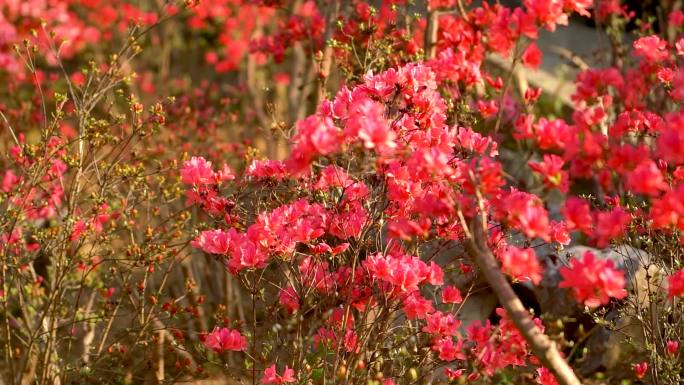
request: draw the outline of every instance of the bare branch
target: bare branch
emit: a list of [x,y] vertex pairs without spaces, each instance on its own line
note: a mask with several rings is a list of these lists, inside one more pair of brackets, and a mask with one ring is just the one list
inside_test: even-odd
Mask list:
[[486,244],[486,237],[483,227],[483,223],[479,216],[475,216],[471,230],[473,236],[467,246],[469,254],[475,261],[510,318],[528,343],[536,357],[553,373],[559,384],[564,385],[581,385],[580,381],[571,368],[561,355],[555,343],[548,338],[533,321],[529,313],[524,306],[501,271],[496,259]]

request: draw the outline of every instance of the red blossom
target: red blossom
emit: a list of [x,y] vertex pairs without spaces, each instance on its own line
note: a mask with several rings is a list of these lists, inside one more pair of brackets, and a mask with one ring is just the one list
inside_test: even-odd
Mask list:
[[442,303],[461,303],[463,300],[460,293],[459,289],[453,286],[449,285],[443,288],[442,295]]
[[668,354],[672,357],[676,356],[679,348],[679,341],[669,340],[666,344],[666,349]]
[[649,367],[648,362],[642,362],[634,365],[634,371],[637,378],[640,379],[644,378],[647,372]]
[[557,24],[563,25],[567,25],[568,21],[568,17],[563,8],[564,6],[563,1],[553,0],[524,0],[524,4],[530,14],[536,18],[538,23],[545,27],[548,31],[554,31]]
[[215,183],[215,177],[211,162],[199,157],[192,157],[191,160],[185,162],[181,171],[181,181],[186,184],[198,186]]
[[647,161],[642,163],[633,170],[627,174],[627,186],[636,193],[654,196],[659,194],[662,190],[666,190],[668,187],[662,174],[662,173],[654,161]]
[[684,269],[682,269],[667,277],[668,283],[668,298],[679,297],[684,296]]
[[514,246],[507,246],[497,254],[502,264],[502,270],[516,280],[524,281],[531,280],[535,285],[540,283],[542,276],[542,270],[534,250],[530,248],[521,249]]
[[299,303],[300,299],[293,287],[292,286],[280,290],[278,296],[280,305],[284,308],[291,313],[295,312],[299,309],[300,305]]
[[460,325],[460,321],[454,318],[453,314],[445,314],[439,311],[438,311],[427,316],[425,320],[427,325],[422,328],[422,332],[443,336],[455,336],[458,332]]
[[592,238],[598,247],[606,247],[611,241],[619,239],[623,237],[627,226],[631,221],[631,216],[623,208],[618,207],[610,211],[602,211],[596,212],[594,216],[595,228],[592,234]]
[[539,238],[550,241],[550,224],[548,214],[541,201],[537,196],[513,189],[505,193],[497,200],[496,205],[500,215],[513,227],[521,231],[529,238]]
[[290,368],[286,365],[282,375],[279,375],[276,370],[276,366],[275,364],[265,369],[263,376],[261,379],[261,383],[266,384],[272,384],[281,385],[285,383],[291,383],[296,381],[294,370]]
[[556,155],[550,154],[544,154],[542,162],[529,162],[529,165],[532,170],[542,176],[545,185],[550,188],[557,188],[562,192],[567,192],[568,188],[568,176],[567,172],[563,170],[564,162],[562,158]]
[[558,385],[557,381],[555,377],[551,371],[547,368],[545,367],[541,367],[537,369],[537,378],[536,380],[539,385]]
[[463,351],[463,341],[459,339],[457,343],[454,342],[452,337],[445,337],[434,340],[432,347],[432,350],[437,352],[440,360],[448,362],[456,360],[465,360],[466,356]]
[[667,42],[656,35],[650,35],[652,36],[643,37],[637,40],[633,44],[635,55],[642,57],[646,60],[652,62],[659,62],[664,60],[668,57],[667,46]]
[[418,292],[413,292],[406,297],[403,302],[403,310],[406,315],[407,319],[425,319],[428,315],[434,311],[434,309],[431,301],[427,300],[421,296]]
[[225,351],[244,351],[247,347],[247,341],[245,337],[240,334],[237,330],[225,328],[216,327],[212,332],[206,335],[203,343],[206,347],[219,353]]
[[624,273],[620,270],[615,269],[612,260],[602,259],[597,259],[593,253],[586,251],[581,259],[572,259],[570,262],[570,267],[563,267],[559,270],[563,280],[558,287],[571,289],[576,299],[587,306],[592,308],[607,304],[611,298],[622,299],[627,295],[625,288],[625,280]]
[[542,53],[535,43],[531,43],[525,50],[522,55],[522,61],[525,65],[534,69],[538,68],[542,62]]

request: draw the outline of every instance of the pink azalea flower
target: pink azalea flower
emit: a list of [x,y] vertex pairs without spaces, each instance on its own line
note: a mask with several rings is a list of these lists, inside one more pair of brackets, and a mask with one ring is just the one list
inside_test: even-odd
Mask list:
[[451,285],[443,287],[442,296],[442,303],[461,303],[463,300],[460,293],[459,289]]
[[634,367],[634,371],[637,378],[640,379],[644,378],[648,370],[648,362],[640,362],[642,363],[635,364]]
[[618,207],[610,211],[604,212],[606,211],[596,212],[594,220],[596,226],[592,234],[592,239],[594,239],[599,248],[605,247],[613,240],[621,238],[624,234],[627,226],[631,220],[630,214],[620,207]]
[[457,343],[455,344],[452,337],[446,337],[438,339],[434,341],[431,350],[438,352],[440,360],[448,362],[456,360],[465,360],[466,356],[463,350],[463,340],[459,339]]
[[283,162],[275,160],[254,160],[248,167],[245,175],[257,179],[261,179],[272,178],[278,180],[284,179],[287,173],[286,167]]
[[365,148],[370,149],[376,149],[380,152],[395,148],[396,144],[394,141],[396,135],[390,128],[388,123],[384,117],[384,109],[382,105],[369,99],[363,99],[352,106],[353,113],[350,117],[345,128],[345,133],[351,137],[355,136],[363,142]]
[[568,230],[580,230],[587,234],[590,234],[593,225],[593,221],[590,208],[588,202],[576,197],[569,197],[566,201],[562,209],[562,213],[565,217],[565,221]]
[[558,385],[557,381],[554,376],[548,368],[545,367],[541,367],[537,369],[537,378],[536,380],[539,385]]
[[279,375],[276,370],[276,365],[274,364],[264,370],[264,374],[261,380],[262,384],[272,384],[281,385],[285,383],[290,383],[296,381],[294,377],[294,370],[290,368],[286,365],[282,375]]
[[16,175],[12,170],[6,170],[1,184],[0,185],[0,190],[4,192],[8,193],[20,182],[21,178]]
[[293,287],[289,286],[286,288],[280,290],[278,296],[280,305],[288,311],[288,312],[293,313],[298,310],[300,306],[299,301],[299,297]]
[[676,356],[677,353],[679,348],[679,343],[678,341],[668,340],[666,346],[668,354],[672,357]]
[[205,337],[204,344],[207,348],[211,349],[219,353],[225,351],[244,351],[247,347],[247,341],[245,337],[240,334],[237,330],[233,330],[226,328],[221,328],[217,327]]
[[632,171],[627,174],[627,185],[633,192],[653,196],[658,195],[661,191],[666,190],[668,186],[661,172],[656,163],[651,160],[643,162]]
[[676,297],[680,297],[684,296],[684,269],[682,269],[667,277],[668,283],[668,297],[671,298]]
[[547,212],[540,198],[535,195],[513,189],[508,193],[504,194],[495,202],[499,213],[511,226],[521,231],[529,238],[540,238],[550,242],[550,223]]
[[180,172],[182,182],[189,185],[199,186],[214,183],[216,180],[212,165],[210,161],[206,161],[203,157],[192,157],[191,160],[185,162]]
[[439,311],[431,314],[426,317],[426,325],[422,329],[423,332],[444,336],[454,336],[458,333],[458,329],[460,326],[460,321],[454,318],[453,314],[443,313]]
[[642,57],[646,60],[652,62],[659,62],[664,60],[670,55],[667,51],[667,42],[656,35],[649,36],[643,37],[633,42],[634,55]]
[[541,65],[542,61],[542,52],[535,43],[531,43],[524,51],[522,57],[522,62],[527,66],[536,69]]
[[403,309],[408,319],[423,319],[427,317],[430,312],[431,314],[434,310],[432,303],[421,296],[418,292],[414,292],[407,297],[403,302]]
[[223,255],[227,254],[230,249],[231,241],[230,233],[222,230],[211,230],[203,231],[192,243],[193,247],[201,249],[205,252],[211,254]]
[[602,259],[597,259],[593,253],[587,251],[581,259],[574,259],[570,261],[570,267],[564,267],[559,270],[563,280],[558,287],[571,289],[576,299],[589,307],[594,308],[608,303],[611,298],[621,299],[627,296],[625,288],[625,277],[623,271],[615,269],[612,260]]
[[544,185],[549,188],[557,188],[562,192],[567,192],[568,188],[568,175],[566,171],[563,171],[564,162],[562,158],[556,155],[550,154],[544,154],[542,162],[530,162],[528,163],[531,169],[536,173],[541,175]]
[[554,0],[524,0],[524,5],[528,12],[530,14],[534,16],[540,24],[550,31],[555,31],[557,24],[563,25],[567,25],[568,21],[568,17],[563,8],[564,5],[562,1]]
[[521,249],[514,246],[508,246],[499,252],[498,256],[502,264],[502,270],[515,279],[523,281],[530,280],[536,285],[541,281],[542,275],[542,270],[534,250],[530,248]]

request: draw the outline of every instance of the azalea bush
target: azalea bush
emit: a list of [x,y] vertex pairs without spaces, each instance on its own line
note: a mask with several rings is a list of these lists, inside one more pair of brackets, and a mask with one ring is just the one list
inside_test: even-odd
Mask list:
[[[679,384],[684,378],[681,342],[684,335],[684,114],[679,110],[684,97],[684,14],[678,1],[661,4],[653,16],[615,0],[525,0],[517,8],[495,2],[433,1],[421,5],[408,1],[148,1],[10,1],[0,5],[0,76],[7,87],[1,92],[0,278],[1,374],[5,384],[170,383],[205,380],[257,384],[535,383],[539,384],[626,383]],[[590,18],[612,46],[592,66],[569,54],[578,71],[569,101],[558,109],[553,92],[527,78],[543,62],[538,36],[564,28],[571,18]],[[473,315],[473,308],[493,307],[491,313]]]

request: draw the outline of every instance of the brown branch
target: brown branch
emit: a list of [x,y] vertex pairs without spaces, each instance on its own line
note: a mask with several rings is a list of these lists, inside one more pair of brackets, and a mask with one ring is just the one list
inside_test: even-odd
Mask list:
[[424,47],[425,59],[433,59],[436,55],[436,46],[438,27],[439,14],[437,10],[430,10],[428,15],[427,22],[427,26],[425,31],[424,42]]
[[158,332],[158,338],[157,345],[155,353],[157,356],[156,371],[155,376],[156,374],[156,379],[158,383],[163,383],[165,378],[165,369],[164,350],[166,330],[163,329]]
[[334,3],[329,6],[326,17],[326,25],[324,45],[325,44],[322,60],[320,64],[320,75],[319,73],[320,82],[317,96],[316,105],[318,105],[326,96],[325,92],[328,79],[330,75],[333,61],[333,49],[329,41],[332,38],[340,6],[338,1],[334,1]]
[[482,219],[476,215],[471,231],[472,236],[467,246],[469,254],[475,261],[506,311],[508,315],[542,364],[552,372],[560,385],[581,385],[581,383],[571,368],[558,351],[556,344],[547,337],[533,321],[530,315],[499,268],[498,262],[486,244],[486,237]]
[[197,316],[195,317],[195,328],[200,332],[208,331],[208,323],[202,307],[199,302],[198,295],[197,281],[195,278],[192,268],[189,263],[183,263],[181,266],[181,270],[185,281],[192,284],[187,293],[190,304],[193,308],[197,309]]

